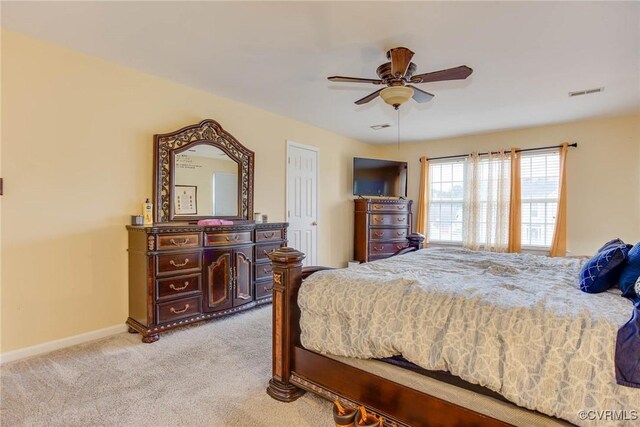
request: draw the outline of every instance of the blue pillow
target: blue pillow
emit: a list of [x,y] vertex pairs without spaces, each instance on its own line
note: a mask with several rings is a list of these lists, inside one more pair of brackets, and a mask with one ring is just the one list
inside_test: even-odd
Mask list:
[[611,249],[620,245],[626,244],[620,239],[618,238],[610,240],[606,243],[599,249],[598,249],[596,253],[598,253]]
[[635,301],[639,301],[640,297],[635,288],[636,283],[640,278],[640,241],[628,252],[628,258],[626,266],[622,270],[619,280],[619,286],[622,291],[622,295]]
[[628,247],[624,244],[620,244],[616,246],[598,253],[582,266],[580,273],[580,288],[583,292],[592,293],[596,293],[603,292],[618,283],[620,274],[626,263],[628,252]]

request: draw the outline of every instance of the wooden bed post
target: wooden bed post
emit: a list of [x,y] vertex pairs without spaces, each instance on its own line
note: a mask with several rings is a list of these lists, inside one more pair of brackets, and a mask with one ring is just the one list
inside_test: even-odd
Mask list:
[[418,233],[412,233],[407,236],[407,246],[400,250],[396,252],[393,256],[401,255],[412,252],[417,250],[422,249],[425,238],[422,234]]
[[414,248],[418,250],[423,248],[423,243],[425,239],[425,236],[419,233],[412,233],[407,236],[408,243],[408,247]]
[[299,321],[300,317],[300,311],[297,303],[298,291],[302,281],[302,261],[306,256],[293,248],[284,247],[267,254],[273,263],[273,317],[272,378],[269,382],[267,393],[276,400],[290,402],[295,400],[306,392],[289,382],[292,366],[292,357],[294,345],[298,344],[300,333]]

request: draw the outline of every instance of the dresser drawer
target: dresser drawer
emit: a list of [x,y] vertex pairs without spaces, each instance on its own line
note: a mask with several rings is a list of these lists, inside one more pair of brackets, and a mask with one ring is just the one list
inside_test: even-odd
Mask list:
[[369,228],[369,239],[373,241],[376,240],[402,240],[406,239],[408,232],[407,228]]
[[156,304],[157,323],[165,323],[192,316],[201,313],[201,303],[202,297],[199,295],[193,297],[185,298]]
[[199,247],[200,245],[200,233],[191,233],[187,234],[175,234],[157,235],[157,250],[164,250],[184,248]]
[[409,216],[405,213],[401,213],[397,214],[371,214],[371,220],[370,224],[374,226],[381,225],[395,225],[404,226],[408,225],[408,220]]
[[248,243],[252,243],[251,232],[232,232],[230,233],[217,233],[213,234],[207,233],[206,236],[206,245],[209,246],[227,245]]
[[259,299],[268,297],[272,296],[273,281],[271,280],[268,280],[264,281],[256,282],[255,284],[256,290],[255,288],[256,299]]
[[375,243],[373,242],[369,244],[369,252],[370,256],[383,255],[391,255],[404,248],[409,244],[403,242],[393,243],[385,242],[387,243]]
[[157,299],[160,300],[177,297],[184,296],[201,290],[201,274],[193,274],[193,275],[174,277],[156,280],[156,285]]
[[281,247],[282,243],[275,243],[277,244],[273,244],[265,245],[266,244],[257,245],[255,248],[255,260],[257,261],[267,259],[269,259],[268,256],[269,253],[272,252]]
[[273,272],[273,268],[271,263],[267,263],[265,264],[256,264],[255,267],[255,279],[258,280],[272,277]]
[[177,272],[186,270],[199,269],[201,268],[201,253],[199,252],[191,252],[175,253],[163,255],[157,255],[157,269],[159,274],[164,273]]
[[381,211],[392,212],[397,212],[404,213],[408,212],[408,203],[395,203],[379,204],[373,203],[370,205],[370,209],[375,212]]
[[271,230],[260,230],[256,231],[256,242],[262,242],[283,239],[283,229],[273,229]]

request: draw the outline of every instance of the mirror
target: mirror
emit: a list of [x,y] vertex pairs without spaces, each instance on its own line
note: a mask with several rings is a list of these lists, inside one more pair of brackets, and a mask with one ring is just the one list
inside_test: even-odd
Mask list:
[[245,147],[213,120],[205,120],[198,124],[186,127],[172,133],[155,135],[154,192],[154,220],[159,223],[174,221],[196,220],[210,218],[222,218],[251,220],[253,215],[253,185],[254,153]]
[[232,217],[238,216],[238,164],[219,148],[205,144],[198,144],[174,156],[174,187],[175,191],[174,196],[175,216],[189,216]]

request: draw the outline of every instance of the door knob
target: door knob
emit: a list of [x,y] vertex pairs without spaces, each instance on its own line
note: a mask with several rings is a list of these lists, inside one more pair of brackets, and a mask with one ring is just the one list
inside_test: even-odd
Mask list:
[[317,226],[317,222],[315,221],[314,221],[310,224],[313,226]]

